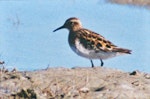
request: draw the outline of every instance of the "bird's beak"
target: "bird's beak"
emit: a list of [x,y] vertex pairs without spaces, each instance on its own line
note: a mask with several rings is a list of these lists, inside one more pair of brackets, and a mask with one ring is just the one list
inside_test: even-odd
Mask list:
[[64,25],[58,28],[53,31],[54,32],[61,29],[65,28]]

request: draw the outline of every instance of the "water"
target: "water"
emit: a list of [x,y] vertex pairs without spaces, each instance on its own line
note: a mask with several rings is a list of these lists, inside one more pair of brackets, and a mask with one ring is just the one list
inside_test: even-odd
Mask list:
[[[59,67],[57,66],[68,67],[80,66],[82,67],[91,65],[89,60],[88,60],[76,55],[69,47],[67,40],[68,38],[68,31],[64,29],[58,32],[54,33],[52,31],[63,24],[67,18],[74,16],[80,18],[81,21],[84,27],[92,30],[99,33],[111,41],[115,44],[121,47],[127,48],[132,50],[132,55],[127,55],[114,58],[106,60],[104,60],[104,66],[107,67],[120,69],[125,71],[129,71],[138,70],[146,72],[150,72],[150,69],[148,65],[150,63],[149,59],[150,55],[149,50],[150,50],[150,46],[148,45],[150,41],[149,36],[150,38],[150,10],[144,8],[119,5],[115,4],[106,3],[99,0],[90,1],[84,0],[73,0],[67,1],[53,0],[49,1],[49,0],[43,2],[39,0],[37,3],[33,0],[29,2],[25,1],[0,1],[0,60],[4,60],[6,64],[4,65],[8,68],[13,68],[15,67],[20,70],[29,70],[42,69],[48,66],[53,67]],[[100,64],[99,60],[95,60],[94,64],[98,66]]]

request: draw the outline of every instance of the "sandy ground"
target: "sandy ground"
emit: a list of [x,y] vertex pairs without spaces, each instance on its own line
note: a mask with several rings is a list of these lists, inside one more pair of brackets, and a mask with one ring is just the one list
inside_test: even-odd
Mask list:
[[23,71],[21,72],[14,69],[14,70],[10,72],[4,69],[1,69],[0,77],[0,99],[150,99],[150,74],[137,71],[135,71],[131,72],[131,73],[109,68],[102,67],[90,68],[86,67],[88,68],[74,68],[70,69],[66,68],[49,68],[44,70],[28,71]]
[[123,4],[134,5],[141,6],[150,7],[150,0],[107,0],[107,1],[112,3]]

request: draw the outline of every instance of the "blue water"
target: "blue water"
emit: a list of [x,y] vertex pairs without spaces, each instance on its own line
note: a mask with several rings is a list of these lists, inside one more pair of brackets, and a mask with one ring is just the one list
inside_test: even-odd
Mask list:
[[[132,55],[126,55],[106,60],[104,60],[104,66],[107,67],[120,69],[124,71],[129,71],[138,70],[146,72],[150,72],[149,62],[150,52],[149,54],[150,46],[149,47],[150,39],[150,10],[140,7],[129,6],[113,4],[102,2],[98,0],[89,1],[85,0],[72,0],[68,1],[64,0],[54,0],[36,1],[32,0],[27,2],[23,0],[21,1],[0,1],[0,60],[4,60],[6,64],[4,65],[8,68],[13,68],[15,67],[20,70],[29,70],[42,69],[48,67],[70,67],[79,66],[83,67],[87,66],[91,67],[90,61],[81,57],[76,55],[69,47],[67,39],[68,39],[68,30],[63,30],[53,33],[52,31],[63,24],[67,18],[74,16],[80,18],[81,21],[84,27],[92,30],[102,35],[120,47],[127,48],[132,50]],[[96,66],[100,66],[100,61],[95,59],[94,63]]]

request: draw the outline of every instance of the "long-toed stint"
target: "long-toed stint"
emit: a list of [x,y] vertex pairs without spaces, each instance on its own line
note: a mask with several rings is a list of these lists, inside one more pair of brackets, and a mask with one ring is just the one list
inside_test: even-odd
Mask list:
[[100,59],[101,63],[101,67],[104,64],[102,60],[105,59],[106,59],[120,55],[125,54],[131,54],[131,50],[118,47],[112,43],[108,40],[107,40],[102,36],[99,34],[87,29],[83,28],[81,23],[79,19],[75,17],[73,17],[68,19],[67,19],[63,26],[62,26],[58,28],[53,31],[54,32],[61,29],[65,28],[69,30],[69,34],[68,41],[71,48],[74,52],[80,56],[87,58],[91,61],[91,64],[93,68],[94,66],[93,61],[91,60],[96,59]]

